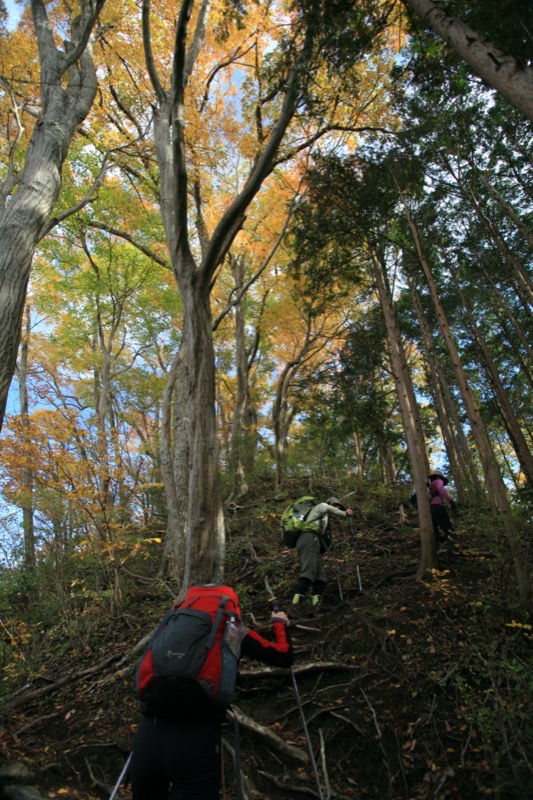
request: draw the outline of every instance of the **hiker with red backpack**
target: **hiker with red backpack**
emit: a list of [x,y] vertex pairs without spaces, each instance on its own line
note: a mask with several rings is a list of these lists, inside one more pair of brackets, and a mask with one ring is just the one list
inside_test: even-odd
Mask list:
[[309,510],[305,515],[303,528],[298,535],[296,543],[300,564],[300,574],[292,600],[293,608],[297,609],[302,607],[306,594],[310,587],[312,591],[311,603],[314,610],[319,606],[327,579],[323,566],[321,556],[331,548],[331,539],[329,535],[329,515],[333,514],[338,517],[345,518],[353,515],[353,510],[344,506],[336,497],[330,497],[325,502],[317,503],[313,502]]
[[171,608],[153,635],[137,668],[136,681],[143,716],[135,736],[129,774],[132,782],[132,800],[219,800],[221,776],[221,729],[235,686],[239,659],[244,656],[281,668],[290,668],[294,660],[288,629],[289,619],[283,611],[274,611],[271,616],[275,641],[270,641],[242,624],[239,599],[235,591],[229,586],[207,585],[191,587],[182,601]]

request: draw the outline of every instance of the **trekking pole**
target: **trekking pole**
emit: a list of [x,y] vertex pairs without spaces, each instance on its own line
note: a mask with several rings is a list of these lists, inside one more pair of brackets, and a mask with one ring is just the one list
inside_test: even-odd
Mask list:
[[[292,665],[289,670],[291,681],[296,698],[299,711],[301,716],[302,724],[306,740],[310,759],[315,778],[319,800],[324,800],[321,786],[319,778],[317,765],[315,760],[309,733],[299,692],[293,668]],[[279,605],[270,587],[267,576],[265,576],[265,585],[270,598],[271,607],[274,612],[279,611]]]
[[[350,527],[353,543],[354,555],[356,552],[355,539],[355,535],[353,527],[353,520],[351,515],[350,518]],[[359,566],[357,559],[356,560],[356,568],[358,580],[359,587],[359,591],[363,592]]]
[[241,759],[240,736],[239,724],[236,715],[234,715],[234,764],[235,772],[236,794],[236,800],[244,800],[244,796],[242,783],[241,766]]
[[340,600],[343,601],[343,595],[340,577],[340,570],[339,565],[338,558],[336,558],[336,575],[339,593]]
[[110,796],[109,800],[115,800],[119,788],[125,777],[129,767],[132,758],[133,750],[129,755],[124,766],[116,784]]
[[314,756],[311,742],[300,696],[293,668],[290,666],[289,671],[293,688],[296,698],[301,717],[304,732],[307,743],[309,755],[315,778],[319,799],[323,800],[323,796],[316,763]]

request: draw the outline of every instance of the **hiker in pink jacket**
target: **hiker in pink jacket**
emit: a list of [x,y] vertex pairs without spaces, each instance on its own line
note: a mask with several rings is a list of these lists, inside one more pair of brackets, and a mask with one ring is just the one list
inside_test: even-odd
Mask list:
[[428,477],[427,483],[430,497],[430,508],[437,548],[440,542],[445,542],[448,562],[453,564],[457,556],[456,549],[457,538],[453,532],[454,528],[445,505],[444,504],[445,500],[449,504],[452,510],[456,510],[455,502],[445,488],[448,483],[448,479],[443,474],[440,470],[434,470]]

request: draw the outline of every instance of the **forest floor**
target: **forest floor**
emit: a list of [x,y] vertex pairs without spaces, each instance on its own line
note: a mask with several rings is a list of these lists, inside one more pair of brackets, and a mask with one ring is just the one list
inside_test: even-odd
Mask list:
[[[249,800],[294,800],[319,797],[326,798],[371,798],[397,800],[470,800],[489,796],[501,800],[523,800],[533,797],[531,626],[512,602],[509,564],[490,553],[488,533],[462,514],[457,520],[463,558],[452,569],[443,559],[431,582],[415,582],[420,540],[413,510],[402,519],[397,498],[391,494],[371,503],[351,499],[356,512],[352,532],[345,522],[334,525],[335,550],[324,558],[329,580],[320,612],[292,619],[291,630],[297,657],[292,675],[243,660],[234,705],[240,724],[241,774]],[[121,613],[112,617],[98,598],[55,625],[43,625],[24,655],[28,670],[4,671],[3,729],[0,733],[0,762],[26,764],[31,781],[46,798],[107,799],[127,757],[138,717],[134,688],[135,647],[155,626],[173,599],[166,588],[145,575],[137,578]],[[263,580],[267,575],[282,608],[288,609],[298,571],[296,552],[279,547],[278,520],[289,499],[271,495],[227,508],[229,531],[226,580],[239,591],[244,622],[269,636],[269,600]],[[235,797],[232,724],[225,725],[224,800]],[[311,766],[302,721],[304,714],[317,768]],[[118,798],[130,797],[128,788],[121,788]]]

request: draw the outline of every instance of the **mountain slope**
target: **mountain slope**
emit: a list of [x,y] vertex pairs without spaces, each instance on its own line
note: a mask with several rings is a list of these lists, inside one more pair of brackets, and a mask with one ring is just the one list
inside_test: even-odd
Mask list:
[[[451,572],[445,563],[429,584],[415,582],[419,537],[412,510],[405,519],[398,509],[401,494],[392,491],[348,498],[356,511],[353,529],[340,522],[334,528],[335,549],[324,558],[329,580],[320,612],[292,619],[291,631],[297,656],[294,673],[297,695],[289,672],[275,671],[243,660],[234,705],[240,724],[241,772],[249,797],[273,800],[319,796],[302,724],[302,710],[307,724],[324,798],[475,798],[487,795],[504,800],[525,800],[532,792],[530,705],[531,680],[527,665],[531,652],[531,629],[507,596],[508,568],[487,546],[483,520],[465,511],[457,521],[465,556]],[[93,599],[71,617],[44,626],[26,658],[30,671],[8,665],[4,675],[3,717],[6,725],[0,739],[1,757],[6,763],[24,762],[33,774],[31,782],[47,797],[99,798],[108,796],[127,756],[138,716],[134,691],[134,668],[144,639],[173,600],[170,589],[150,576],[149,563],[144,574],[136,577],[120,615],[110,617],[105,596]],[[278,519],[289,498],[264,491],[263,496],[248,499],[228,510],[227,581],[239,591],[245,622],[269,636],[269,598],[263,581],[266,574],[282,606],[290,614],[289,603],[298,571],[296,553],[279,547]],[[225,727],[224,798],[234,798],[233,724]],[[127,788],[117,796],[130,797]]]

